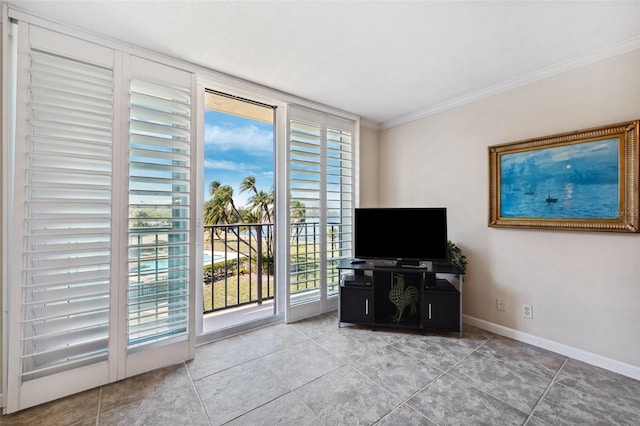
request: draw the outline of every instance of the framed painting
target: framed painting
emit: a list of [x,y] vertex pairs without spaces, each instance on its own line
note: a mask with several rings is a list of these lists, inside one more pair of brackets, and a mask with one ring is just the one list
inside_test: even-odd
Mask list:
[[639,226],[638,193],[638,132],[640,120],[514,142],[489,147],[489,227],[535,228],[586,231],[603,231],[637,233]]

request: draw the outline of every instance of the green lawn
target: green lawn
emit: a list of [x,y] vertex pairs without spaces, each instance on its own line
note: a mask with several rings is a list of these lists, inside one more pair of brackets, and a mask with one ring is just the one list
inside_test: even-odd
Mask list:
[[[231,306],[257,299],[257,274],[247,274],[235,275],[216,280],[212,283],[207,283],[203,288],[204,311],[208,311],[212,309],[212,305],[214,302],[213,308],[220,308],[225,306],[225,290],[226,294],[227,305]],[[262,275],[263,285],[262,283],[263,299],[274,295],[274,276]]]

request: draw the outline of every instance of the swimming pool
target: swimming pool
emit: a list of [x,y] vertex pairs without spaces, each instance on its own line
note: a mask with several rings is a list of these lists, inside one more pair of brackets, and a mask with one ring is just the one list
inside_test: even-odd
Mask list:
[[[141,272],[162,271],[168,269],[168,260],[166,259],[138,261],[134,259],[130,259],[129,264],[129,272]],[[216,262],[225,260],[225,252],[217,251],[212,254],[209,250],[203,253],[203,264],[210,264],[212,260]],[[229,258],[235,258],[238,254],[234,252],[227,252]],[[244,257],[244,254],[239,256]]]

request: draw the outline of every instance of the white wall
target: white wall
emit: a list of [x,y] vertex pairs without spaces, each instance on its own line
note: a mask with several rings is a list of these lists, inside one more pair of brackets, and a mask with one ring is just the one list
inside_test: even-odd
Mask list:
[[[627,366],[636,373],[640,369],[640,332],[640,234],[592,233],[540,230],[498,229],[488,227],[488,146],[640,118],[640,51],[635,51],[417,121],[380,131],[378,201],[381,206],[447,206],[450,239],[460,246],[467,255],[469,263],[463,310],[465,315],[547,341],[553,342]],[[520,311],[524,303],[533,305],[533,319],[524,318]],[[505,298],[506,312],[496,311],[496,297]]]
[[378,155],[379,135],[377,130],[361,126],[359,136],[360,142],[359,149],[360,153],[359,158],[360,163],[359,186],[359,207],[376,207],[378,200]]

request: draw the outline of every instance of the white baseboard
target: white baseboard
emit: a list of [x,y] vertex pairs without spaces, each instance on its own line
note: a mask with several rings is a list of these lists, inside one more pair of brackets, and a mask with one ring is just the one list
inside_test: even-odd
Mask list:
[[612,371],[640,381],[640,367],[629,364],[576,348],[557,342],[543,338],[497,324],[473,317],[467,315],[463,315],[463,323],[471,325],[494,333],[509,338],[554,352],[586,363]]

